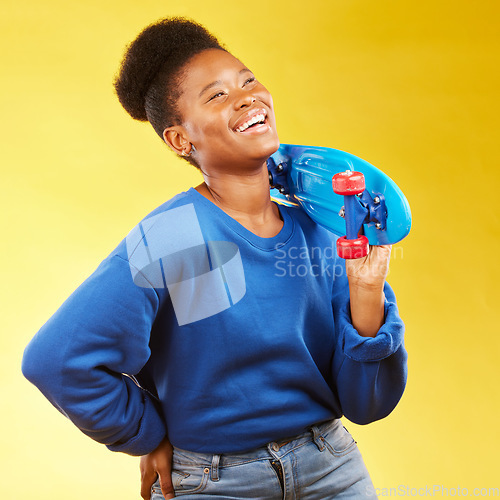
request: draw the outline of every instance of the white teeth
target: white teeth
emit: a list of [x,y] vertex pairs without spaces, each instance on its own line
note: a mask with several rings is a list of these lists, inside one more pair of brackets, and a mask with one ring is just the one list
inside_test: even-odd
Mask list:
[[244,131],[252,125],[259,122],[264,122],[266,117],[265,118],[265,114],[260,114],[254,115],[251,119],[244,123],[235,130],[238,132],[242,132]]

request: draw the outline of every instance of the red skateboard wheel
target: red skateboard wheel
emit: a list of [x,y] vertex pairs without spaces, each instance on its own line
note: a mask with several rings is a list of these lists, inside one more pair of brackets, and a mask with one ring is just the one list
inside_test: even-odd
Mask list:
[[336,194],[343,195],[352,195],[361,194],[365,189],[365,183],[364,176],[362,173],[354,171],[345,171],[334,175],[332,181],[333,190]]
[[337,239],[337,253],[341,258],[346,259],[355,259],[364,257],[368,254],[369,246],[368,238],[363,235],[356,239],[348,240],[345,235]]

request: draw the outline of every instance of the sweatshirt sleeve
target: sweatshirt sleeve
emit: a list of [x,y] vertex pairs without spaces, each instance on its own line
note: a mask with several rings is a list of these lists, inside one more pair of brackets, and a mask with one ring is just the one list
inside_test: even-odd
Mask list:
[[395,407],[403,394],[407,378],[407,355],[404,345],[404,324],[399,315],[394,293],[386,282],[384,289],[385,297],[385,322],[374,337],[364,337],[358,334],[352,324],[348,296],[345,288],[334,296],[333,304],[337,342],[333,365],[333,375],[343,413],[348,419],[357,424],[366,424],[386,417]]
[[159,306],[158,295],[152,287],[138,286],[133,282],[129,263],[117,254],[105,260],[89,278],[71,295],[34,337],[25,350],[22,367],[23,373],[46,397],[84,433],[114,451],[120,451],[133,455],[142,455],[154,450],[166,434],[166,427],[155,398],[136,384],[133,376],[139,372],[150,357],[149,342],[151,328]]

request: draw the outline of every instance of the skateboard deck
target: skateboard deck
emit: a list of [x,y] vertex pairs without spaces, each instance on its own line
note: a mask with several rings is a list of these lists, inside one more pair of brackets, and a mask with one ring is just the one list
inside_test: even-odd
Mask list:
[[362,195],[355,196],[356,211],[364,210],[365,215],[357,218],[361,233],[366,236],[370,245],[383,245],[396,243],[407,236],[411,227],[411,213],[408,201],[394,181],[373,165],[351,154],[332,148],[281,144],[278,150],[267,161],[271,187],[271,197],[279,203],[302,207],[314,221],[336,234],[340,236],[346,234],[345,205],[347,198],[334,192],[332,186],[332,179],[335,174],[355,172],[361,172],[365,180],[365,189]]

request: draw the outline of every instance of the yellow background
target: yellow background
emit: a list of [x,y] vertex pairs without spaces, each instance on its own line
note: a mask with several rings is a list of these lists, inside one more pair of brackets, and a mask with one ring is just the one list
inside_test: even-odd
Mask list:
[[46,319],[145,214],[176,193],[200,181],[196,171],[173,157],[148,125],[130,120],[114,97],[111,83],[125,46],[147,24],[166,15],[188,15],[205,24],[256,73],[273,93],[281,142],[336,147],[360,156],[387,172],[401,186],[411,204],[414,221],[411,235],[394,249],[390,278],[407,325],[406,344],[410,355],[408,388],[396,411],[385,420],[363,427],[346,424],[358,441],[377,488],[469,488],[500,487],[498,450],[499,378],[499,173],[499,2],[492,0],[410,0],[209,1],[2,0],[0,20],[0,136],[2,251],[1,282],[1,464],[0,499],[139,499],[138,459],[112,453],[82,435],[20,375],[21,350]]

